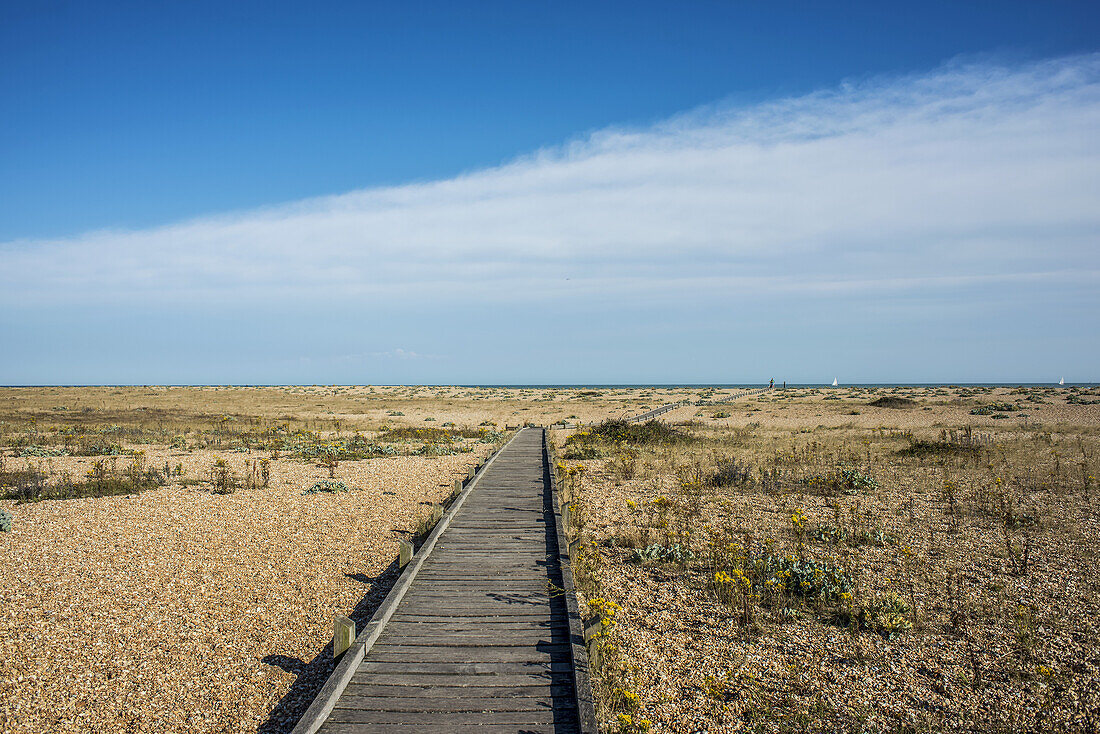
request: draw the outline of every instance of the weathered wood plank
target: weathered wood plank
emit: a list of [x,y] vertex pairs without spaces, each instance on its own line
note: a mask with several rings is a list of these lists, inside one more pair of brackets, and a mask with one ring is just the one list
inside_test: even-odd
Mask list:
[[539,711],[449,712],[442,714],[438,712],[401,712],[336,709],[329,719],[330,722],[353,723],[417,724],[427,729],[435,725],[449,731],[452,724],[510,724],[514,726],[539,725],[553,724],[560,721],[567,721],[575,724],[575,717],[570,718],[568,713],[549,709]]
[[419,612],[394,615],[393,620],[397,622],[451,622],[455,623],[476,622],[492,624],[499,622],[530,620],[549,621],[553,619],[553,615],[547,609],[539,609],[527,611],[518,610],[508,610],[508,613],[478,614],[461,614],[445,612]]
[[429,674],[434,675],[444,674],[478,676],[529,674],[548,672],[557,673],[572,673],[572,663],[555,658],[551,660],[515,662],[449,662],[377,661],[362,662],[356,672],[363,673],[387,673],[407,675]]
[[459,695],[468,696],[472,698],[523,697],[543,697],[564,696],[568,698],[571,694],[568,682],[555,684],[547,683],[540,685],[476,686],[464,686],[435,684],[431,685],[387,685],[351,683],[345,690],[345,695],[388,698],[397,695],[403,697],[439,698],[449,698]]
[[506,674],[484,675],[432,673],[416,674],[382,673],[374,672],[361,674],[357,673],[349,685],[372,685],[409,690],[426,686],[433,688],[466,688],[472,690],[484,688],[492,688],[511,689],[516,687],[550,685],[572,685],[572,671],[546,672],[527,674]]
[[498,696],[488,697],[465,695],[431,698],[416,696],[359,696],[346,691],[337,704],[337,708],[364,711],[410,712],[505,712],[567,710],[574,705],[570,692],[556,699],[548,693],[536,696]]
[[[452,723],[448,722],[444,730],[450,734],[570,734],[580,731],[575,723],[526,724],[518,727],[512,724]],[[420,722],[400,723],[346,723],[334,722],[325,726],[325,731],[331,734],[396,734],[429,731],[433,730]]]
[[462,495],[461,511],[450,515],[444,532],[437,534],[430,555],[416,559],[416,575],[385,627],[362,656],[321,731],[331,734],[365,734],[372,731],[477,731],[481,734],[580,731],[570,623],[560,591],[563,575],[559,534],[542,430],[522,431],[473,482],[473,490]]

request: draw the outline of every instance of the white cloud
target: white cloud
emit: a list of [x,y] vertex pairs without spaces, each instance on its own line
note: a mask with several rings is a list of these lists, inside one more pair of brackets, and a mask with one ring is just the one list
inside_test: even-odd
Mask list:
[[[174,304],[197,298],[257,304],[277,294],[354,303],[464,299],[482,302],[583,297],[611,293],[674,297],[727,292],[828,294],[966,287],[978,283],[1053,282],[1080,289],[1097,285],[1100,260],[1100,54],[1008,67],[985,63],[950,65],[930,74],[877,80],[748,107],[712,106],[645,129],[613,129],[500,166],[447,180],[367,190],[138,231],[104,231],[56,241],[17,241],[0,245],[0,305],[25,307],[40,303],[92,304],[109,301]],[[395,349],[395,359],[421,356]]]

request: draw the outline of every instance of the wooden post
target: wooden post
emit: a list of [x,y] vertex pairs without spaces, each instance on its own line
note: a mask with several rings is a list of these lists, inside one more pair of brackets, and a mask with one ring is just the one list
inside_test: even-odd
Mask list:
[[602,662],[599,645],[593,640],[588,643],[588,654],[590,666],[593,669],[599,669]]
[[338,658],[350,647],[354,640],[356,634],[354,621],[346,617],[337,615],[334,619],[333,648],[334,658]]
[[589,619],[584,625],[584,629],[583,633],[585,642],[589,642],[597,636],[602,631],[603,625],[602,617],[597,616],[593,619]]
[[476,473],[476,467],[470,467],[469,471],[468,472],[468,479],[473,479]]
[[460,479],[456,479],[455,482],[452,497],[456,497],[462,492],[463,486],[463,481]]
[[399,566],[402,568],[406,566],[412,559],[414,548],[412,543],[404,540],[399,540],[400,549],[399,552]]
[[443,515],[443,509],[442,505],[435,503],[431,504],[431,521],[433,525],[441,520]]

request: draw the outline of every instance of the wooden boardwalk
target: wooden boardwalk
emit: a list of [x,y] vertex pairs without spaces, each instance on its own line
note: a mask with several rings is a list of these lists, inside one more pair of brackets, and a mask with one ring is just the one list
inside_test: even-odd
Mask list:
[[625,422],[643,422],[651,420],[680,406],[689,404],[689,401],[679,401],[677,402],[663,405],[659,407],[635,416],[625,418]]
[[487,466],[440,532],[411,565],[413,577],[395,601],[393,609],[342,684],[325,686],[334,702],[315,725],[304,719],[296,730],[335,734],[426,731],[504,733],[571,732],[595,734],[586,662],[568,563],[547,460],[542,429],[524,429]]

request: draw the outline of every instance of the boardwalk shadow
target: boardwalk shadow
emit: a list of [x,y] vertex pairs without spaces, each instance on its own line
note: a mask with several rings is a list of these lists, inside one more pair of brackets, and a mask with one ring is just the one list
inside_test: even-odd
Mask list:
[[512,605],[530,605],[545,606],[546,602],[544,598],[539,598],[539,596],[525,593],[505,593],[491,592],[486,594],[487,598],[507,604]]
[[[295,657],[279,654],[265,656],[261,662],[274,666],[297,676],[287,693],[279,700],[267,720],[257,728],[258,734],[286,734],[292,730],[335,668],[331,639],[320,652],[308,663]],[[362,574],[345,574],[348,578],[370,585],[370,590],[357,604],[349,616],[355,623],[357,630],[363,630],[399,576],[399,567],[396,559],[383,572],[373,577]]]

